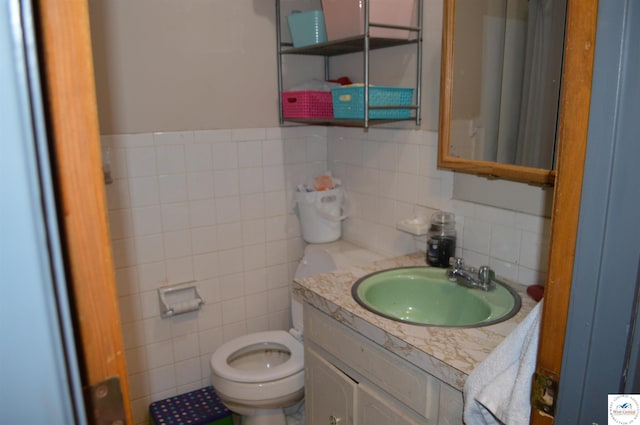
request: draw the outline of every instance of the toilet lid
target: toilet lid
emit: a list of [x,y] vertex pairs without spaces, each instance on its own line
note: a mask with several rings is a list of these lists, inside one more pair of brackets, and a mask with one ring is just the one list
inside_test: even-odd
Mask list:
[[[238,382],[264,382],[283,378],[299,372],[303,369],[304,361],[303,344],[285,331],[266,331],[251,334],[236,338],[224,344],[216,350],[212,356],[211,362],[213,370],[216,374],[227,380]],[[242,370],[234,368],[228,364],[227,359],[237,352],[250,346],[255,345],[257,350],[265,349],[259,345],[265,343],[277,344],[285,347],[290,353],[290,358],[283,363],[271,368],[262,368],[254,370]]]

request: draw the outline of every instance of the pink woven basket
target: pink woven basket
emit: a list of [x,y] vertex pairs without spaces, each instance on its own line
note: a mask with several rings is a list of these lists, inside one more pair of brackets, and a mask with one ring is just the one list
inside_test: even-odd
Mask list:
[[291,91],[282,93],[283,115],[284,118],[298,118],[321,119],[329,119],[333,118],[333,105],[331,92],[325,91]]

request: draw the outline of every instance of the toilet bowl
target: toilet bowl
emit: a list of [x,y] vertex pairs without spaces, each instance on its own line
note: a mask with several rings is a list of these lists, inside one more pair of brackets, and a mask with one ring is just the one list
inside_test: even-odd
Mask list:
[[246,335],[229,341],[214,352],[211,358],[212,384],[221,400],[229,409],[243,417],[243,425],[286,425],[283,408],[291,406],[303,399],[304,375],[303,347],[301,342],[286,331],[266,331]]
[[[231,411],[241,416],[243,425],[287,425],[284,409],[296,405],[304,398],[304,370],[302,304],[291,297],[291,315],[293,328],[288,332],[282,330],[258,332],[236,338],[224,344],[215,351],[210,360],[212,384],[221,400]],[[344,241],[338,241],[325,244],[308,244],[293,278],[302,278],[382,258],[375,254]]]

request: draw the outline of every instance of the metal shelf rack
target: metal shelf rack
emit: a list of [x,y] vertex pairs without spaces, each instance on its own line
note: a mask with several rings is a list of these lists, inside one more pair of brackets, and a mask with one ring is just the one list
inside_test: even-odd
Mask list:
[[[401,121],[415,121],[416,126],[420,126],[421,102],[423,15],[423,0],[417,0],[418,4],[417,12],[418,20],[418,26],[400,26],[369,22],[370,0],[364,0],[364,33],[361,35],[298,48],[293,47],[292,43],[282,42],[282,33],[280,0],[276,0],[276,24],[278,59],[278,86],[279,120],[281,125],[287,122],[302,124],[355,127],[361,127],[368,128],[370,125]],[[360,120],[334,119],[292,119],[283,117],[282,99],[283,83],[282,61],[284,55],[299,55],[324,56],[324,72],[326,81],[330,78],[330,57],[353,53],[363,52],[364,84],[364,118]],[[416,72],[415,93],[416,103],[412,105],[391,105],[377,106],[369,105],[370,71],[370,52],[374,50],[399,46],[409,44],[416,44]],[[369,111],[375,109],[411,109],[415,112],[413,118],[384,120],[374,119],[369,119]],[[370,28],[386,28],[412,31],[416,35],[407,39],[383,38],[370,36]]]

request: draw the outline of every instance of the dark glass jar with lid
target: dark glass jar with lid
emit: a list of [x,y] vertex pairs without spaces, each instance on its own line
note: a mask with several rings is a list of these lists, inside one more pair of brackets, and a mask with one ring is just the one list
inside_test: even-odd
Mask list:
[[449,261],[450,257],[455,257],[456,243],[455,217],[453,213],[441,211],[437,211],[431,215],[431,224],[427,236],[427,245],[426,260],[428,264],[434,267],[440,267],[445,268],[449,267]]

